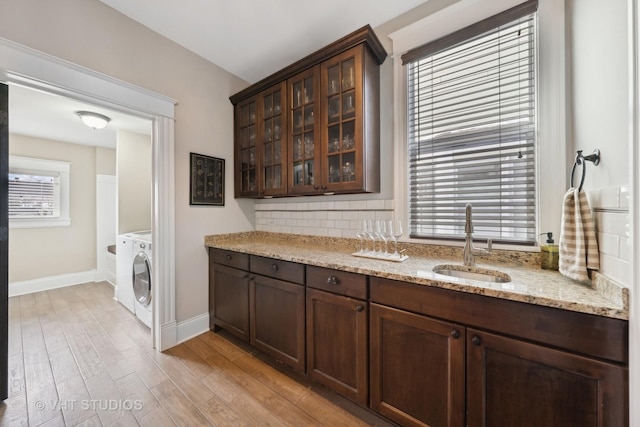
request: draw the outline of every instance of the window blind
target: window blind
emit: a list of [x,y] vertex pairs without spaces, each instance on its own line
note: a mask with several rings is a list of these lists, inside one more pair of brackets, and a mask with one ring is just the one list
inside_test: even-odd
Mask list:
[[39,175],[24,173],[9,173],[9,218],[38,218],[45,217],[52,218],[59,217],[60,213],[59,174],[45,175],[41,174]]
[[408,83],[408,128],[410,237],[453,239],[464,238],[465,205],[471,202],[473,209],[474,237],[509,243],[534,244],[536,238],[535,203],[535,13],[528,13],[454,44],[422,56],[412,55],[406,64]]

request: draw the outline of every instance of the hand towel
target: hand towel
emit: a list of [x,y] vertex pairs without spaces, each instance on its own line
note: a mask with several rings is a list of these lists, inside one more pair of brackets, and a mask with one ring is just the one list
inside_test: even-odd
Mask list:
[[570,188],[564,196],[561,230],[559,245],[559,271],[564,275],[575,280],[584,281],[590,280],[588,270],[599,270],[599,253],[595,230],[595,226],[586,195],[577,188]]

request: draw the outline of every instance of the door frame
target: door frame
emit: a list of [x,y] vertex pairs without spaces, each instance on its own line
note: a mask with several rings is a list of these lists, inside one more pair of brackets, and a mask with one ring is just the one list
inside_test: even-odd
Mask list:
[[59,95],[148,119],[153,121],[152,146],[152,227],[154,245],[154,279],[153,320],[152,331],[154,347],[161,351],[177,345],[177,326],[175,316],[175,245],[174,138],[174,109],[176,100],[24,46],[0,37],[0,81],[12,85],[19,85]]

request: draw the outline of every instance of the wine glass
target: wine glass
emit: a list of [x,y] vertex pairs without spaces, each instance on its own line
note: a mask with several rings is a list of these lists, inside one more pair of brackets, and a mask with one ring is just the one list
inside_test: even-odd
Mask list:
[[372,248],[370,252],[372,252],[372,253],[376,251],[376,238],[375,233],[373,228],[373,224],[371,219],[366,219],[368,220],[364,220],[366,228],[367,236],[371,239],[372,243]]
[[360,227],[356,233],[356,237],[358,238],[360,242],[360,246],[359,253],[363,253],[365,252],[364,245],[364,239],[368,237],[368,234],[366,228],[366,222],[364,219],[361,223]]
[[394,241],[395,250],[393,256],[399,256],[398,249],[398,240],[403,234],[402,224],[400,220],[389,220],[389,233],[392,237]]
[[[376,222],[376,236],[380,238],[384,244],[385,249],[384,254],[387,255],[388,253],[388,235],[386,229],[386,222],[383,220],[379,220],[377,221]],[[381,247],[379,252],[382,254],[382,247]]]

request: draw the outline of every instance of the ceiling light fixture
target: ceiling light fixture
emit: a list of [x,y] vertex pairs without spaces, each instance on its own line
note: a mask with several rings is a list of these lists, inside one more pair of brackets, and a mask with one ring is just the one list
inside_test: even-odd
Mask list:
[[86,111],[77,111],[76,113],[85,124],[95,130],[104,128],[111,120],[110,118],[104,115],[92,112]]

